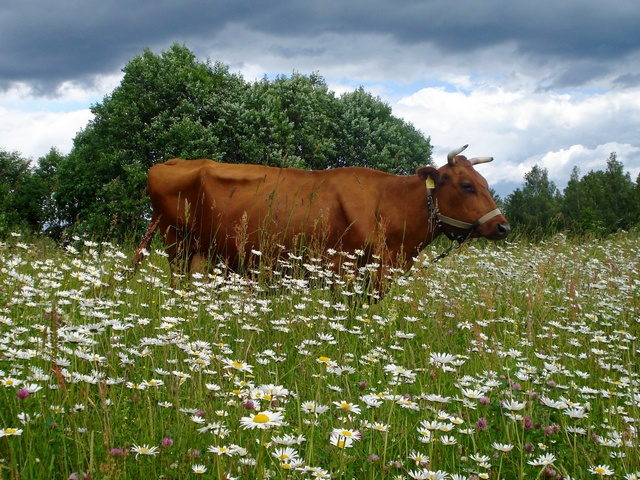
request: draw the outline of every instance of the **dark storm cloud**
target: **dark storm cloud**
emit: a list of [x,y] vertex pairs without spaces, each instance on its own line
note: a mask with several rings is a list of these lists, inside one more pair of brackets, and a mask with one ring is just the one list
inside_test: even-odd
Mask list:
[[[637,33],[640,13],[635,0],[612,2],[585,0],[521,2],[491,0],[431,1],[408,0],[398,1],[367,0],[347,1],[342,0],[310,1],[189,0],[182,2],[171,0],[138,1],[44,0],[7,0],[0,9],[0,88],[24,81],[45,94],[66,80],[89,84],[95,75],[115,72],[146,47],[156,50],[167,48],[175,41],[193,45],[213,45],[222,50],[226,44],[253,54],[263,45],[237,45],[238,38],[233,38],[233,26],[266,35],[271,39],[271,53],[285,57],[313,57],[327,54],[322,45],[310,47],[308,42],[300,46],[300,39],[313,39],[329,34],[336,36],[372,35],[386,38],[390,47],[432,46],[444,54],[479,51],[493,46],[511,44],[522,57],[540,65],[558,63],[560,67],[555,78],[548,80],[547,87],[574,86],[609,73],[610,66],[640,50],[640,37]],[[620,86],[634,79],[638,72],[618,71]],[[580,68],[570,68],[574,61]]]

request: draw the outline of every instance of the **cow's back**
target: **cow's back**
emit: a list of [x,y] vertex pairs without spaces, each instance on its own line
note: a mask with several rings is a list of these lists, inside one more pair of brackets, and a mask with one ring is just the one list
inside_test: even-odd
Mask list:
[[149,189],[155,216],[162,215],[160,226],[168,242],[189,238],[187,248],[204,252],[208,256],[222,257],[233,263],[239,253],[247,253],[250,249],[281,248],[294,249],[304,243],[316,242],[319,247],[351,251],[364,245],[368,236],[374,235],[379,205],[389,182],[400,177],[364,168],[348,168],[320,171],[309,171],[292,168],[281,168],[253,165],[241,165],[220,163],[209,160],[184,160],[174,159],[153,167],[149,172]]

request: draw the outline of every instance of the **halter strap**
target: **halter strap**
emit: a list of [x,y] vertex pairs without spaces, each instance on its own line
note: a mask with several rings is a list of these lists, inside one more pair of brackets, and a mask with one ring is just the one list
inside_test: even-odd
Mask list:
[[[481,225],[496,216],[502,213],[499,208],[494,209],[481,217],[473,223],[465,222],[440,214],[438,207],[435,203],[431,191],[433,187],[433,181],[429,177],[425,182],[427,194],[427,202],[429,210],[429,216],[435,220],[436,224],[445,235],[452,241],[452,245],[448,249],[432,261],[437,261],[446,256],[454,247],[458,247],[469,238],[476,229]],[[445,224],[452,227],[467,230],[462,234],[457,236],[443,228]]]

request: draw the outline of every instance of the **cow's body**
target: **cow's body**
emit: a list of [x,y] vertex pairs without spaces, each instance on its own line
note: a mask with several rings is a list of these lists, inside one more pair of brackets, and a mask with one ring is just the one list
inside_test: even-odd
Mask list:
[[[302,248],[325,252],[361,252],[359,257],[364,263],[377,254],[385,267],[409,268],[415,255],[438,235],[442,227],[435,224],[429,206],[425,181],[431,177],[438,186],[454,173],[424,166],[413,176],[398,176],[363,168],[344,168],[320,171],[218,163],[210,160],[186,160],[174,159],[150,168],[148,180],[154,216],[159,219],[159,229],[166,243],[172,268],[181,268],[193,272],[220,261],[237,271],[250,256],[252,250],[271,256],[280,250],[296,251]],[[455,194],[469,195],[465,192],[449,193],[435,186],[432,197],[441,213],[471,223],[495,207],[485,183],[478,190],[482,200],[461,213],[461,205],[456,206]],[[475,229],[474,234],[496,239],[504,237],[505,218],[499,215]],[[464,157],[455,157],[460,160],[449,168],[462,169],[460,174],[477,185],[477,176],[484,181]],[[337,266],[340,253],[335,253],[333,261]]]

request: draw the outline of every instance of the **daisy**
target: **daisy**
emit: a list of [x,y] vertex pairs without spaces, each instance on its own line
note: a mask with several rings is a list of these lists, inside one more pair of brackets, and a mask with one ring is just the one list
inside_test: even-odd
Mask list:
[[450,435],[445,435],[441,437],[440,438],[440,442],[444,445],[449,446],[457,444],[457,440],[454,436]]
[[334,402],[332,403],[338,407],[338,408],[344,412],[348,412],[356,414],[360,414],[361,412],[360,408],[359,406],[346,401],[347,400],[344,400],[340,402]]
[[509,444],[502,444],[497,442],[493,442],[492,444],[493,448],[502,452],[507,452],[511,451],[514,447],[513,445]]
[[159,453],[158,451],[158,447],[156,446],[150,447],[147,445],[138,446],[134,444],[131,449],[131,453],[132,452],[136,453],[136,459],[137,459],[139,455],[145,455],[154,456]]
[[470,389],[465,388],[461,389],[462,394],[468,398],[474,399],[478,399],[482,398],[485,394],[486,393],[482,390],[476,389]]
[[243,372],[252,373],[253,366],[241,361],[233,361],[229,359],[223,359],[223,363],[225,364],[224,369],[232,369]]
[[409,456],[410,459],[414,461],[417,465],[428,464],[430,460],[431,459],[427,456],[415,451],[412,451]]
[[589,468],[590,473],[598,475],[602,477],[605,476],[614,476],[614,471],[607,465],[604,464],[596,466],[590,467]]
[[329,406],[320,405],[313,401],[304,401],[301,406],[301,410],[306,413],[319,415],[329,410]]
[[11,428],[7,428],[5,429],[0,429],[0,437],[9,436],[17,436],[22,435],[23,430],[21,429]]
[[289,463],[300,458],[296,450],[290,447],[279,447],[272,452],[272,456],[284,463]]
[[343,429],[335,428],[332,432],[332,436],[333,434],[337,435],[352,439],[353,440],[361,440],[362,436],[360,432],[356,430],[348,429]]
[[519,402],[515,400],[503,400],[501,403],[502,407],[508,410],[513,411],[518,411],[524,409],[526,406],[526,402]]
[[266,410],[249,417],[242,417],[240,421],[241,425],[244,429],[252,429],[256,428],[261,429],[268,429],[272,427],[283,425],[283,414],[279,412],[273,412]]
[[528,461],[527,463],[534,466],[547,466],[552,464],[556,461],[556,457],[553,454],[547,453],[546,454],[540,455],[537,459]]
[[349,448],[353,445],[354,439],[351,437],[346,437],[337,433],[333,431],[330,436],[330,443],[336,447],[344,449]]
[[229,456],[233,456],[234,452],[232,449],[226,446],[214,446],[212,445],[207,448],[208,453],[209,452],[215,454],[219,456],[225,455]]
[[191,467],[193,471],[193,472],[197,474],[203,474],[207,471],[207,467],[205,465],[201,464],[195,464]]
[[388,432],[389,430],[389,425],[383,423],[377,422],[376,422],[368,426],[370,429],[382,432]]

